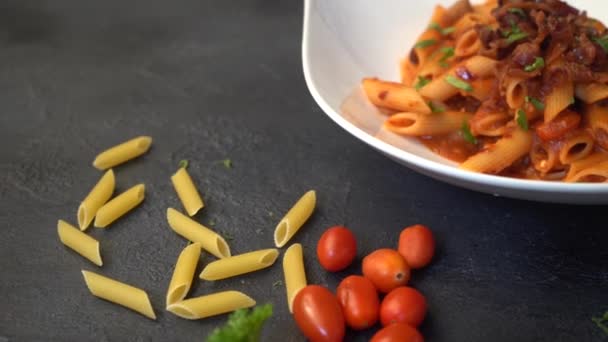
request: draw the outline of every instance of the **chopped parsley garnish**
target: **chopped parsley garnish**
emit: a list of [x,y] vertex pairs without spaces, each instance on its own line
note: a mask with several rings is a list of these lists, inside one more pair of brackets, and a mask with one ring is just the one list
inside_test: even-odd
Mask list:
[[508,9],[509,14],[510,13],[517,14],[524,17],[526,16],[526,14],[524,10],[520,8],[512,8]]
[[513,43],[526,38],[530,35],[529,34],[524,32],[520,32],[518,33],[514,33],[510,34],[507,38],[507,42],[509,43]]
[[463,138],[468,142],[472,144],[476,144],[479,142],[476,138],[472,133],[470,129],[470,127],[467,121],[463,121],[463,123],[461,129],[461,133]]
[[188,160],[180,160],[179,164],[178,165],[179,168],[187,168],[189,164]]
[[426,48],[434,45],[438,42],[434,39],[427,39],[429,40],[424,40],[420,41],[416,44],[415,44],[414,48]]
[[545,105],[539,100],[533,97],[527,96],[525,97],[525,101],[532,104],[536,110],[541,111],[542,111],[545,109]]
[[517,112],[517,115],[516,120],[521,129],[525,131],[528,131],[529,128],[527,116],[525,111],[521,109],[520,108]]
[[605,314],[601,317],[592,317],[592,321],[607,335],[608,335],[608,325],[605,323],[608,323],[608,311],[604,313]]
[[533,63],[529,65],[525,66],[524,70],[527,72],[532,72],[545,67],[545,62],[543,58],[541,57],[536,57]]
[[225,168],[230,169],[232,168],[232,163],[231,159],[225,159],[221,161]]
[[246,309],[240,309],[236,311],[229,316],[228,320],[224,326],[220,328],[216,328],[206,339],[207,342],[256,342],[260,341],[261,332],[264,324],[273,314],[272,304],[267,304],[257,307],[252,310]]
[[455,31],[455,27],[451,26],[453,27],[442,28],[438,23],[434,22],[429,25],[429,29],[433,29],[439,32],[441,35],[445,36],[450,34],[454,32]]
[[473,91],[473,87],[468,83],[452,75],[448,75],[445,79],[446,82],[454,87],[462,90],[467,92],[471,92]]
[[576,98],[574,97],[572,97],[571,100],[570,104],[572,105],[573,104],[576,102]]
[[439,65],[445,68],[449,66],[449,63],[448,65],[447,60],[455,55],[455,49],[452,47],[445,47],[441,49],[440,48],[440,52],[444,54],[443,55],[439,61]]
[[605,35],[605,36],[594,38],[593,39],[594,43],[595,42],[602,47],[603,50],[608,53],[608,35]]
[[272,288],[276,288],[282,286],[283,286],[283,282],[280,280],[275,281],[272,285],[274,287]]
[[427,78],[420,76],[418,76],[418,80],[414,87],[417,91],[421,89],[425,86],[431,82],[431,80]]
[[442,107],[436,104],[432,101],[429,101],[428,104],[429,108],[430,108],[432,113],[441,113],[445,112],[445,108]]

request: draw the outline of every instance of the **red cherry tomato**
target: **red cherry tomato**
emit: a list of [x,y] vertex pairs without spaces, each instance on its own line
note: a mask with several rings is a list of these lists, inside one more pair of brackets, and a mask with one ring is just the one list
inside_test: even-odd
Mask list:
[[395,323],[383,328],[376,333],[369,342],[424,342],[423,336],[414,328],[406,324],[399,323]]
[[434,254],[435,248],[435,243],[433,235],[430,229],[423,225],[416,225],[405,228],[400,234],[398,249],[399,253],[404,257],[408,264],[413,269],[419,269],[429,264]]
[[339,285],[337,289],[337,296],[338,300],[341,305],[347,325],[355,330],[361,330],[366,329],[374,325],[378,320],[380,304],[377,291],[372,282],[363,276],[351,275],[343,280]]
[[370,280],[379,291],[385,293],[389,292],[396,287],[406,285],[410,278],[411,273],[410,268],[405,260],[396,250],[388,249],[379,249],[366,256],[363,260],[362,267],[363,275]]
[[381,325],[386,326],[393,323],[403,323],[416,327],[420,325],[424,319],[427,309],[426,299],[420,292],[413,288],[409,287],[400,287],[395,289],[386,295],[381,304],[380,313]]
[[352,263],[356,256],[356,242],[355,237],[351,231],[345,227],[341,226],[337,226],[330,228],[323,233],[317,244],[317,256],[320,263],[327,271],[336,272],[345,269]]
[[339,303],[335,296],[325,287],[314,285],[309,285],[299,291],[294,299],[293,306],[293,312],[296,323],[305,336],[313,342],[340,342],[344,338],[345,332],[345,326],[344,317]]

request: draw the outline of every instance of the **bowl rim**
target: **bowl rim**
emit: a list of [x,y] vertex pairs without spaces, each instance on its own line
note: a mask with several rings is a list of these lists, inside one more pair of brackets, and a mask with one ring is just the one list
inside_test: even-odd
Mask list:
[[401,149],[370,135],[338,114],[319,92],[311,72],[309,53],[310,41],[309,37],[310,29],[310,22],[315,0],[304,0],[304,11],[302,41],[302,64],[305,81],[309,91],[316,102],[326,114],[337,124],[345,130],[363,142],[388,155],[393,158],[406,162],[431,173],[466,182],[470,184],[477,184],[488,185],[517,190],[586,194],[608,194],[608,183],[570,183],[523,179],[478,173],[449,166],[422,157]]

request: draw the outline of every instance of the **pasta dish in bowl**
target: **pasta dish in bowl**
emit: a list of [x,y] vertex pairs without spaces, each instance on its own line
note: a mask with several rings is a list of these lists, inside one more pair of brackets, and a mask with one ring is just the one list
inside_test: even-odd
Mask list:
[[[475,2],[465,0],[410,4],[387,0],[374,8],[358,0],[348,6],[311,0],[306,3],[303,50],[304,73],[313,97],[330,117],[349,132],[390,157],[420,172],[457,185],[494,194],[528,199],[569,203],[608,203],[608,32],[601,21],[591,18],[603,8],[608,11],[608,6],[592,1],[573,1],[569,4],[558,0],[528,1],[524,0]],[[371,22],[362,29],[352,23]],[[421,11],[428,13],[423,21]]]

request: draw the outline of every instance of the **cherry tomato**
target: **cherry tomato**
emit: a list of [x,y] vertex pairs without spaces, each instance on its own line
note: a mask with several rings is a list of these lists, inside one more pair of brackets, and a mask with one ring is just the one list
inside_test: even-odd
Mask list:
[[381,304],[380,313],[381,325],[386,326],[392,323],[404,323],[416,327],[420,325],[424,319],[427,309],[426,299],[420,292],[413,288],[409,287],[400,287],[395,289],[386,295]]
[[413,269],[419,269],[429,264],[434,254],[435,248],[435,243],[433,235],[430,229],[423,225],[416,225],[405,228],[400,234],[398,249],[399,253],[404,257],[408,264]]
[[331,228],[330,228],[323,233],[317,244],[317,256],[320,263],[327,271],[336,272],[345,269],[352,263],[356,256],[356,241],[352,232],[344,226],[336,226]]
[[385,293],[389,292],[396,287],[406,285],[410,278],[410,268],[406,261],[396,250],[388,249],[379,249],[370,254],[363,259],[362,266],[363,275],[370,280],[379,291]]
[[418,330],[406,324],[400,323],[394,323],[378,331],[372,338],[369,342],[424,342],[424,338],[418,331]]
[[378,320],[380,304],[377,291],[372,282],[363,276],[351,275],[343,280],[339,285],[337,289],[337,298],[342,308],[347,325],[355,330],[361,330],[366,329],[374,325]]
[[314,285],[309,285],[299,291],[294,299],[293,306],[293,312],[296,323],[305,336],[313,342],[339,342],[344,338],[345,332],[345,326],[344,317],[339,303],[336,297],[325,287]]

